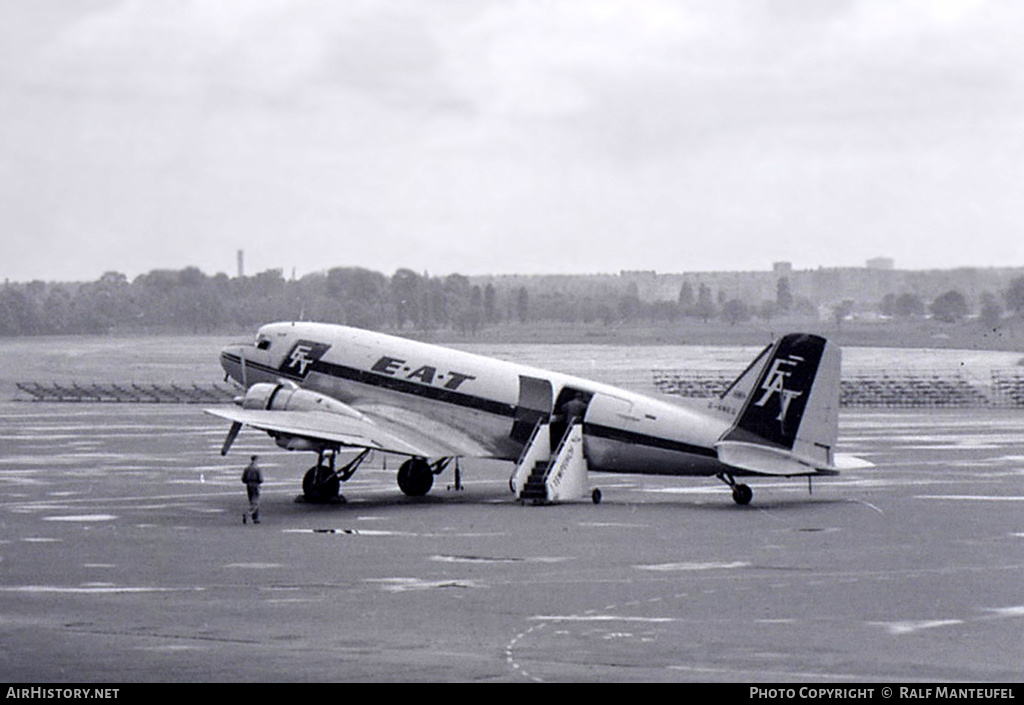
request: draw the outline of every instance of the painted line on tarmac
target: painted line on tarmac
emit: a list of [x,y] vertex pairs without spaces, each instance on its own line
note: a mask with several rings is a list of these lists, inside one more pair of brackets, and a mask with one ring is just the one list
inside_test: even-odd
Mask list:
[[529,618],[530,620],[560,622],[611,622],[666,623],[685,621],[678,618],[668,617],[648,617],[617,615],[536,615]]
[[691,562],[659,564],[635,565],[634,567],[641,570],[669,572],[684,571],[697,571],[723,569],[730,569],[750,567],[751,563],[742,561],[727,563],[705,562]]
[[699,666],[669,665],[666,669],[694,674],[739,676],[755,680],[762,679],[768,681],[785,678],[820,681],[836,680],[867,681],[917,682],[917,678],[903,678],[886,675],[880,678],[866,674],[837,673],[824,671],[820,672],[806,671],[769,670],[754,668],[740,668],[732,669],[717,667]]
[[[506,663],[515,673],[535,682],[544,682],[544,678],[527,670],[516,658],[516,652],[527,638],[539,635],[551,623],[602,623],[621,622],[663,624],[686,622],[690,620],[673,617],[622,616],[613,612],[623,608],[664,602],[668,598],[656,597],[643,601],[638,600],[620,604],[609,604],[599,609],[589,610],[580,615],[536,615],[527,619],[532,622],[538,622],[514,636],[505,647]],[[984,616],[962,619],[956,618],[933,620],[905,620],[886,622],[869,622],[870,625],[884,628],[889,634],[895,637],[924,630],[973,622],[1001,619],[1024,618],[1024,605],[999,608],[983,608]],[[670,570],[697,570],[730,569],[750,567],[748,562],[737,561],[728,563],[673,563],[633,566],[639,569]],[[669,670],[696,672],[747,673],[748,669],[710,669],[680,665],[668,666]],[[863,579],[888,578],[888,572],[862,574],[849,572],[851,580],[844,582],[856,582]],[[801,621],[794,619],[762,620],[759,623],[798,625]],[[947,572],[947,568],[929,570],[905,571],[904,575],[926,575],[933,572]],[[819,577],[844,578],[845,572],[829,572]],[[861,678],[850,674],[826,674],[829,678]],[[685,599],[689,594],[683,592],[673,595],[671,599]],[[980,566],[966,569],[989,572],[990,567]],[[1024,566],[1016,565],[1001,567],[1018,570]],[[769,673],[757,669],[756,673]],[[822,673],[808,675],[826,676]]]
[[996,608],[984,608],[984,611],[991,613],[991,616],[986,619],[998,619],[1024,617],[1024,606],[1010,606],[1012,607]]
[[847,501],[850,503],[860,504],[861,505],[866,506],[881,515],[884,515],[885,513],[882,509],[875,505],[871,503],[864,500],[858,499],[848,499]]
[[[640,600],[619,604],[610,604],[600,609],[587,610],[581,615],[536,615],[527,619],[536,623],[514,636],[505,648],[506,662],[509,668],[523,677],[535,682],[544,682],[543,678],[528,671],[517,661],[515,653],[518,646],[527,638],[542,631],[551,623],[583,622],[590,623],[606,623],[610,622],[660,624],[685,621],[675,617],[651,617],[608,614],[624,607],[640,606]],[[729,563],[705,562],[670,563],[633,566],[638,569],[660,571],[683,571],[729,569],[749,567],[750,563],[738,561]],[[644,601],[649,604],[663,603],[665,598],[660,596]],[[688,593],[676,593],[672,599],[685,599]]]
[[95,514],[91,515],[79,515],[53,516],[43,517],[44,521],[79,522],[110,521],[118,519],[118,515],[102,514]]
[[889,622],[878,621],[866,622],[871,626],[879,626],[884,628],[891,635],[896,636],[913,633],[918,631],[940,627],[963,624],[965,620],[957,619],[946,619],[942,620],[914,620]]
[[916,495],[915,499],[951,500],[956,501],[979,501],[1002,502],[1024,502],[1024,496],[959,495]]
[[428,560],[439,562],[485,564],[507,564],[530,563],[553,564],[573,560],[569,557],[536,557],[518,558],[475,556],[463,556],[435,555],[428,558]]
[[426,580],[418,578],[384,578],[367,580],[367,582],[380,584],[383,590],[393,593],[399,593],[411,591],[420,591],[436,589],[458,588],[465,589],[477,589],[487,587],[482,582],[474,580],[455,579],[435,580]]
[[957,618],[930,620],[910,620],[889,622],[875,621],[866,623],[872,626],[880,626],[886,629],[890,635],[898,636],[928,629],[965,624],[972,622],[1022,618],[1024,614],[1024,605],[1017,605],[1008,607],[994,608],[979,608],[986,614],[982,616],[970,618]]
[[184,592],[205,591],[203,587],[175,588],[140,586],[127,586],[93,585],[73,587],[65,586],[35,585],[26,585],[22,586],[0,586],[0,592],[11,593],[54,594],[112,594],[135,593],[168,592]]
[[137,502],[172,501],[204,499],[227,496],[238,496],[238,491],[218,491],[212,492],[173,494],[146,496],[107,496],[85,497],[62,497],[58,499],[38,499],[18,500],[7,502],[0,502],[0,508],[5,507],[43,509],[63,508],[74,504],[114,504],[129,503],[132,508],[138,508]]

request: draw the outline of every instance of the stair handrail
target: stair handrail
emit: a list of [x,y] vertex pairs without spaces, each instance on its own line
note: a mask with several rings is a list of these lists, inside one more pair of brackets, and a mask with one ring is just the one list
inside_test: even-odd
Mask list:
[[535,423],[534,427],[517,460],[516,465],[518,468],[522,464],[531,448],[536,437],[545,423],[545,418],[541,416]]
[[564,432],[555,449],[551,454],[544,471],[543,478],[546,481],[552,470],[571,434],[572,429],[577,425],[582,425],[583,421],[579,418],[575,418],[568,423]]

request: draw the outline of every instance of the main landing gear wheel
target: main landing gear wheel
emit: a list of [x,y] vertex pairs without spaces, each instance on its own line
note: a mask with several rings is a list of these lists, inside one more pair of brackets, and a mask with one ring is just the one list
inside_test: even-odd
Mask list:
[[600,488],[595,488],[592,492],[591,498],[594,504],[599,504],[602,500],[602,494]]
[[327,503],[338,496],[340,487],[339,477],[327,466],[319,465],[310,468],[304,476],[302,484],[304,497],[309,503]]
[[744,484],[738,484],[733,487],[732,496],[734,501],[739,505],[746,505],[751,502],[753,493],[750,487]]
[[399,487],[406,496],[417,497],[426,495],[432,487],[434,476],[432,469],[426,460],[421,458],[411,458],[403,463],[399,469],[397,479]]

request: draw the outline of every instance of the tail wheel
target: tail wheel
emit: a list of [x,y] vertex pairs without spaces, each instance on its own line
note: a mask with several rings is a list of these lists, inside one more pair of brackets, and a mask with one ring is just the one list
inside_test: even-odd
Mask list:
[[740,505],[748,505],[752,499],[753,493],[750,487],[744,484],[736,484],[733,489],[732,495],[735,502]]
[[413,458],[404,462],[399,469],[397,479],[399,487],[405,495],[415,497],[424,496],[429,492],[432,486],[434,476],[430,466],[424,458]]
[[302,485],[304,497],[309,503],[326,503],[338,496],[340,485],[340,479],[327,467],[318,465],[310,468],[304,476]]

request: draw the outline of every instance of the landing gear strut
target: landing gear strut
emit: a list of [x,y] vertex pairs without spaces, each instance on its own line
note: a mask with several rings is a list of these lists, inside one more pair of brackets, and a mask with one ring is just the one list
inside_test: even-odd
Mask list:
[[749,485],[737,483],[731,474],[721,473],[716,476],[732,488],[732,495],[734,502],[740,505],[748,505],[752,499],[753,493]]

